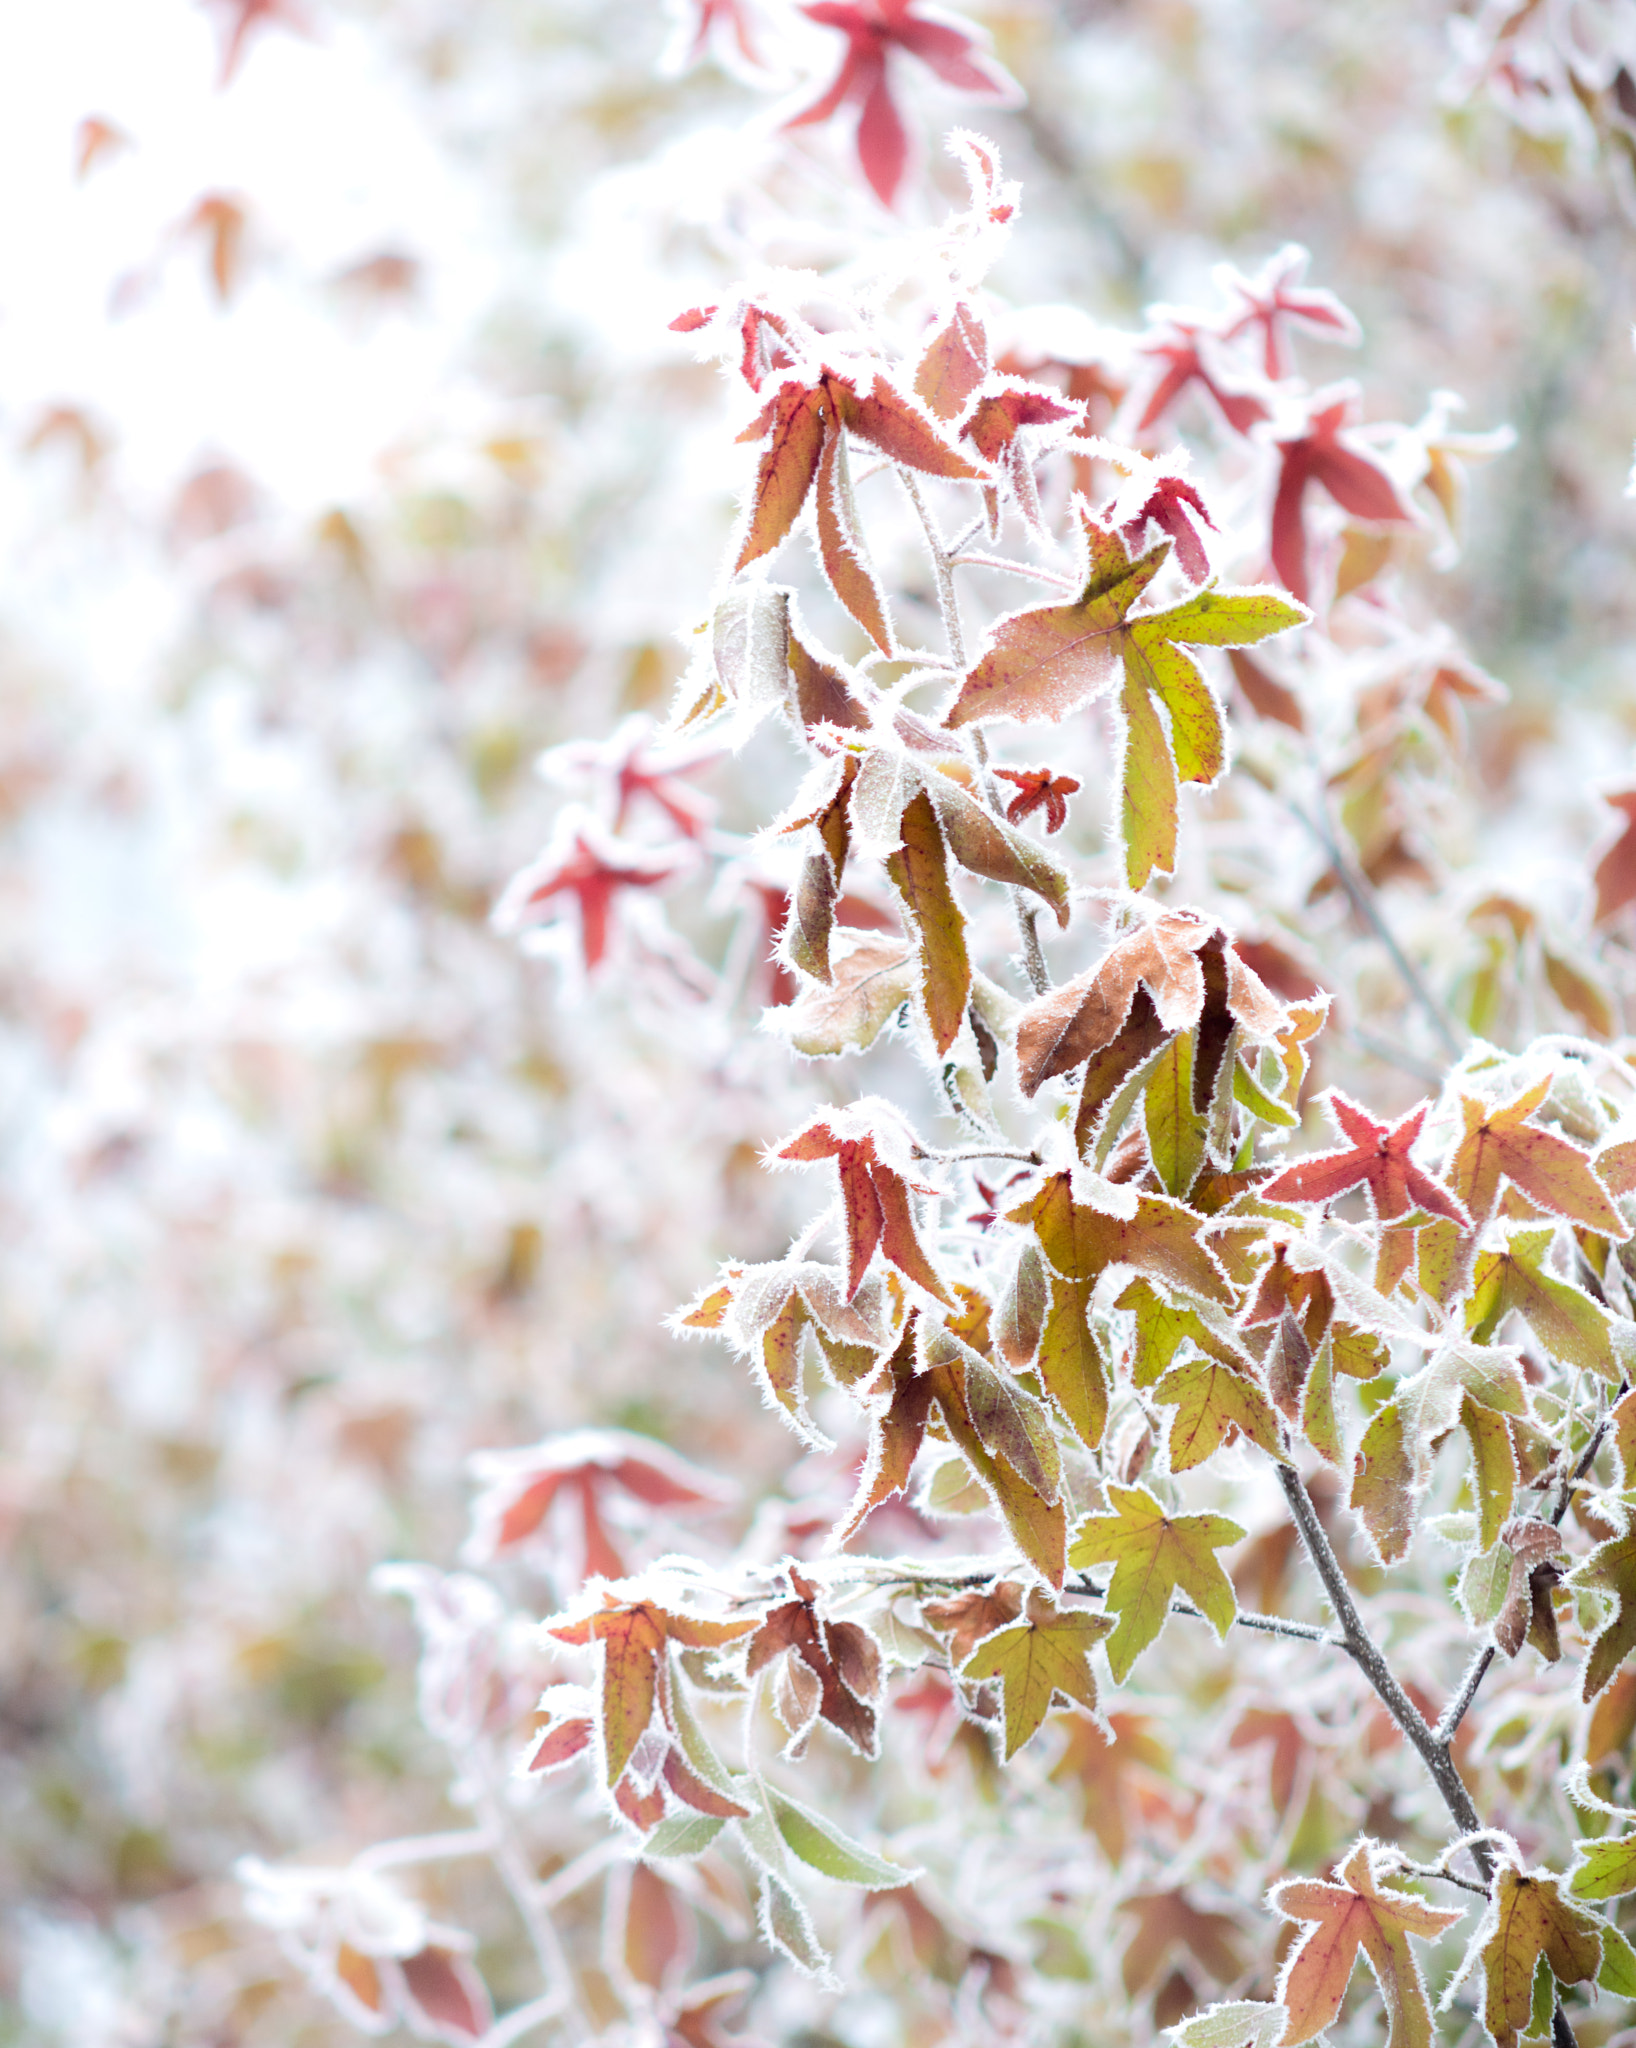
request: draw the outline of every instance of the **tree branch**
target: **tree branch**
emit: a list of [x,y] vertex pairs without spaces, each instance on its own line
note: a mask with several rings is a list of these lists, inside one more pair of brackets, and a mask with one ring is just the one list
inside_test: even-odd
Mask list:
[[[1279,1465],[1275,1468],[1299,1535],[1341,1627],[1348,1648],[1389,1713],[1420,1756],[1461,1835],[1477,1834],[1483,1826],[1450,1754],[1404,1690],[1365,1625],[1304,1482],[1292,1467]],[[1474,1846],[1472,1852],[1486,1880],[1492,1876],[1492,1860],[1486,1850]]]
[[1352,908],[1375,934],[1387,952],[1403,984],[1424,1013],[1451,1060],[1459,1060],[1464,1047],[1442,1007],[1386,921],[1369,882],[1341,846],[1321,810],[1314,816],[1292,799],[1285,798],[1287,809],[1311,834],[1328,857]]

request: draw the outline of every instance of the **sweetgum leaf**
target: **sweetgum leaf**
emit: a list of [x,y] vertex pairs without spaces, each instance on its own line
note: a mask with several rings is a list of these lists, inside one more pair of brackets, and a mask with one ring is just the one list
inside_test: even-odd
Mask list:
[[835,596],[883,654],[891,654],[894,644],[883,590],[865,548],[854,502],[844,434],[827,435],[815,482],[815,524],[821,564]]
[[1304,1932],[1285,1963],[1277,1993],[1290,2018],[1281,2042],[1288,2048],[1313,2040],[1338,2017],[1359,1951],[1366,1957],[1386,2005],[1389,2027],[1385,2048],[1431,2048],[1434,2027],[1423,1979],[1407,1938],[1434,1939],[1463,1917],[1460,1909],[1435,1909],[1412,1895],[1377,1883],[1371,1864],[1370,1843],[1360,1839],[1339,1866],[1337,1883],[1305,1879],[1288,1880],[1273,1887],[1268,1900],[1284,1917],[1303,1923]]
[[1496,1875],[1490,1910],[1474,1941],[1484,1965],[1486,1982],[1484,2021],[1498,2048],[1515,2048],[1522,2033],[1529,2030],[1533,2011],[1536,1964],[1542,1956],[1559,1984],[1595,1981],[1602,1962],[1601,1921],[1565,1896],[1560,1879],[1545,1870],[1525,1872],[1508,1862]]
[[966,678],[946,721],[953,728],[997,718],[1059,721],[1108,687],[1119,661],[1122,622],[1171,552],[1168,540],[1132,561],[1121,541],[1082,518],[1092,552],[1088,576],[1078,599],[1070,605],[1028,608],[1003,617],[992,631],[989,647]]
[[779,386],[757,422],[768,441],[759,462],[750,520],[735,566],[735,574],[781,545],[798,516],[815,479],[827,436],[825,394],[822,385],[806,386],[798,380],[787,380]]
[[1364,1108],[1335,1088],[1323,1097],[1326,1109],[1350,1141],[1346,1147],[1302,1159],[1267,1182],[1260,1191],[1265,1201],[1330,1202],[1355,1187],[1364,1187],[1377,1217],[1383,1221],[1408,1214],[1416,1208],[1464,1227],[1470,1221],[1458,1202],[1413,1160],[1410,1153],[1428,1111],[1424,1103],[1390,1126],[1377,1123]]
[[1198,1607],[1223,1639],[1238,1612],[1232,1584],[1214,1553],[1218,1548],[1242,1541],[1244,1529],[1214,1513],[1168,1516],[1148,1489],[1109,1483],[1106,1489],[1111,1511],[1089,1517],[1077,1527],[1068,1560],[1076,1569],[1108,1561],[1116,1566],[1105,1597],[1106,1610],[1117,1617],[1117,1626],[1108,1642],[1109,1663],[1117,1682],[1123,1683],[1139,1654],[1157,1638],[1169,1612],[1172,1593],[1179,1588]]
[[1172,1039],[1149,1076],[1144,1093],[1144,1119],[1150,1162],[1167,1194],[1185,1200],[1204,1165],[1206,1150],[1205,1120],[1194,1104],[1194,1040],[1192,1032],[1180,1032]]
[[971,987],[971,967],[966,945],[964,918],[950,888],[944,840],[930,798],[922,791],[907,803],[900,819],[901,844],[887,859],[887,873],[900,897],[909,926],[917,937],[920,965],[919,990],[928,1026],[938,1053],[946,1053],[960,1031]]
[[1507,1179],[1541,1208],[1623,1243],[1631,1234],[1595,1173],[1587,1155],[1569,1141],[1528,1121],[1550,1092],[1550,1074],[1510,1102],[1497,1107],[1462,1095],[1463,1136],[1448,1170],[1449,1179],[1479,1223],[1487,1220],[1497,1204],[1502,1179]]
[[1592,1642],[1585,1664],[1582,1693],[1587,1702],[1602,1692],[1636,1644],[1636,1530],[1601,1544],[1570,1573],[1567,1583],[1576,1588],[1590,1588],[1613,1596],[1614,1609]]
[[1616,1385],[1621,1377],[1620,1363],[1612,1346],[1609,1315],[1588,1294],[1543,1269],[1556,1232],[1550,1227],[1511,1230],[1503,1246],[1478,1254],[1467,1315],[1469,1326],[1480,1339],[1492,1333],[1510,1310],[1519,1312],[1543,1347],[1556,1359],[1573,1368],[1588,1368]]
[[[1146,990],[1159,1031],[1166,1034],[1198,1027],[1206,1012],[1206,975],[1202,954],[1219,942],[1226,983],[1224,1006],[1227,1016],[1251,1038],[1270,1042],[1287,1023],[1290,1014],[1242,960],[1212,922],[1189,910],[1167,911],[1116,940],[1094,968],[1027,1004],[1017,1020],[1018,1082],[1030,1096],[1047,1080],[1090,1060],[1115,1042],[1138,1013],[1138,991]],[[1119,1081],[1106,1079],[1102,1084],[1110,1095]],[[1140,1063],[1133,1047],[1126,1071]]]
[[1049,1299],[1038,1348],[1037,1369],[1042,1385],[1082,1442],[1091,1450],[1100,1446],[1108,1418],[1110,1389],[1107,1362],[1088,1317],[1094,1282],[1069,1280],[1053,1274],[1047,1276]]
[[1111,1265],[1124,1265],[1182,1291],[1229,1307],[1233,1294],[1223,1269],[1199,1236],[1208,1220],[1164,1196],[1137,1195],[1135,1215],[1127,1220],[1073,1201],[1070,1174],[1047,1175],[1038,1190],[1006,1215],[1008,1221],[1032,1225],[1049,1264],[1065,1279],[1093,1280]]
[[996,1679],[1002,1686],[1004,1702],[1004,1756],[1008,1762],[1037,1731],[1054,1703],[1077,1704],[1094,1715],[1097,1708],[1096,1684],[1087,1658],[1093,1645],[1111,1632],[1115,1624],[1105,1615],[1081,1609],[1059,1609],[1036,1593],[1029,1596],[1026,1617],[987,1636],[960,1667],[963,1679]]
[[899,935],[869,932],[857,935],[845,956],[833,965],[830,986],[807,989],[792,1003],[773,1013],[775,1025],[795,1051],[811,1058],[833,1057],[867,1049],[915,990],[919,978],[913,955]]
[[579,1620],[547,1623],[546,1632],[559,1641],[576,1645],[598,1644],[603,1651],[602,1732],[607,1782],[611,1788],[618,1783],[639,1741],[651,1723],[659,1689],[660,1668],[671,1641],[690,1647],[719,1647],[753,1630],[755,1620],[719,1621],[681,1614],[646,1599],[622,1605],[613,1604]]
[[1238,1433],[1244,1435],[1280,1464],[1289,1462],[1281,1444],[1277,1421],[1268,1399],[1254,1377],[1210,1357],[1193,1359],[1171,1367],[1155,1390],[1154,1399],[1160,1405],[1175,1408],[1167,1441],[1171,1471],[1180,1473],[1204,1462]]

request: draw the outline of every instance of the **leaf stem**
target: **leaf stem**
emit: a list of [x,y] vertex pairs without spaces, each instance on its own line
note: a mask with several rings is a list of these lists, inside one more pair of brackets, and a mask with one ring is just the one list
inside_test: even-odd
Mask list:
[[1066,592],[1075,593],[1081,587],[1078,580],[1034,564],[1013,560],[1000,556],[961,550],[949,553],[950,566],[983,567],[1027,577],[1053,585]]
[[[1318,1626],[1240,1609],[1234,1615],[1234,1625],[1261,1632],[1342,1649],[1349,1647],[1343,1638],[1332,1635]],[[1173,1597],[1168,1612],[1184,1617],[1209,1621],[1202,1610],[1184,1599]],[[1106,1589],[1085,1577],[1074,1583],[1070,1589],[1087,1598],[1105,1599]]]
[[916,1144],[913,1156],[934,1164],[953,1164],[989,1159],[1015,1160],[1030,1165],[1040,1165],[1043,1161],[1038,1151],[1000,1146],[985,1146],[945,1151]]

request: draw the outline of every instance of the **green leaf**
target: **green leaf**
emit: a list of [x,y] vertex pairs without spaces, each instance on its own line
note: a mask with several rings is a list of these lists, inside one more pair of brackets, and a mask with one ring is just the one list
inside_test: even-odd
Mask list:
[[1145,1124],[1151,1162],[1167,1194],[1185,1200],[1203,1166],[1206,1152],[1205,1121],[1193,1101],[1194,1032],[1182,1032],[1171,1040],[1151,1073],[1144,1095]]
[[1170,2039],[1180,2048],[1274,2048],[1286,2029],[1287,2015],[1281,2004],[1250,2001],[1233,2001],[1216,2004],[1167,2031]]
[[1123,1683],[1139,1654],[1157,1638],[1169,1612],[1172,1593],[1178,1588],[1196,1605],[1223,1638],[1238,1612],[1232,1583],[1213,1552],[1244,1538],[1241,1526],[1213,1513],[1169,1517],[1146,1487],[1127,1488],[1110,1482],[1106,1488],[1112,1511],[1087,1518],[1076,1531],[1069,1562],[1077,1568],[1108,1561],[1116,1566],[1104,1599],[1107,1608],[1119,1621],[1107,1647],[1115,1681]]
[[1126,885],[1134,891],[1143,889],[1155,873],[1174,873],[1180,804],[1170,747],[1152,694],[1139,667],[1128,662],[1119,701],[1125,723],[1121,777],[1120,834],[1124,848]]
[[1220,589],[1206,585],[1181,603],[1132,622],[1132,632],[1190,644],[1235,647],[1247,646],[1309,622],[1311,611],[1283,594],[1259,588]]
[[1284,1104],[1265,1092],[1251,1073],[1242,1057],[1235,1063],[1233,1071],[1233,1092],[1235,1099],[1261,1121],[1277,1128],[1296,1128],[1300,1121],[1299,1116]]
[[1037,1356],[1037,1368],[1042,1385],[1085,1445],[1093,1450],[1101,1444],[1110,1405],[1108,1372],[1102,1349],[1088,1318],[1094,1282],[1065,1280],[1054,1274],[1049,1276],[1050,1300]]
[[1114,1624],[1107,1616],[1082,1609],[1058,1609],[1035,1593],[1030,1595],[1025,1618],[984,1638],[961,1668],[962,1678],[997,1680],[1003,1688],[1005,1733],[1004,1752],[1007,1762],[1037,1732],[1055,1700],[1078,1705],[1095,1714],[1098,1694],[1088,1659],[1092,1646],[1112,1631]]
[[1571,1876],[1570,1889],[1576,1897],[1602,1901],[1636,1891],[1636,1835],[1588,1842],[1582,1841],[1575,1846],[1579,1861]]
[[966,870],[1002,885],[1027,890],[1039,895],[1064,927],[1069,917],[1069,876],[1063,867],[1039,845],[1003,819],[997,817],[947,774],[933,771],[926,775],[926,788],[937,813],[951,856]]
[[1346,1461],[1345,1447],[1336,1414],[1334,1400],[1334,1354],[1331,1336],[1327,1332],[1315,1355],[1305,1390],[1302,1414],[1302,1429],[1307,1441],[1327,1463],[1338,1470],[1344,1468]]
[[1468,1392],[1462,1403],[1461,1416],[1472,1449],[1474,1485],[1479,1505],[1479,1544],[1484,1551],[1492,1547],[1499,1538],[1501,1527],[1511,1516],[1518,1477],[1515,1452],[1509,1424],[1504,1416],[1472,1399]]
[[1263,1390],[1250,1375],[1211,1356],[1171,1366],[1153,1395],[1158,1404],[1175,1408],[1167,1441],[1170,1469],[1177,1474],[1201,1464],[1218,1451],[1234,1431],[1246,1436],[1278,1463],[1289,1463],[1280,1440],[1277,1420]]
[[1371,1420],[1356,1451],[1349,1506],[1360,1519],[1383,1563],[1399,1561],[1409,1549],[1414,1527],[1413,1464],[1406,1447],[1404,1417],[1395,1399],[1379,1409]]
[[1597,1978],[1598,1987],[1615,1996],[1628,1999],[1636,1997],[1636,1951],[1623,1933],[1612,1922],[1604,1922],[1602,1927],[1603,1959]]
[[758,1918],[769,1944],[782,1952],[803,1971],[829,1988],[836,1988],[831,1973],[830,1958],[816,1938],[807,1909],[791,1888],[773,1870],[762,1870]]
[[820,1874],[835,1881],[868,1889],[891,1889],[911,1882],[919,1873],[872,1854],[823,1817],[771,1784],[765,1787],[777,1831],[792,1854]]
[[674,1813],[661,1820],[641,1843],[639,1853],[644,1860],[673,1858],[690,1859],[701,1855],[715,1840],[727,1823],[723,1818],[702,1814]]
[[1462,1610],[1471,1626],[1476,1629],[1486,1628],[1497,1619],[1505,1604],[1511,1577],[1511,1552],[1504,1547],[1497,1545],[1490,1550],[1473,1554],[1466,1562],[1460,1575],[1458,1597]]
[[1612,1346],[1608,1313],[1578,1288],[1548,1273],[1543,1267],[1555,1235],[1553,1227],[1512,1231],[1504,1247],[1479,1254],[1466,1320],[1476,1336],[1485,1341],[1511,1309],[1519,1312],[1546,1350],[1569,1367],[1589,1369],[1615,1384],[1621,1379],[1620,1365]]

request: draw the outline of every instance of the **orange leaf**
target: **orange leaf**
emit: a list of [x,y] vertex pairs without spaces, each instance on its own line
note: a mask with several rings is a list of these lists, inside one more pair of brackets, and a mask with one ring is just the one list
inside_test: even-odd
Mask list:
[[1284,1967],[1277,1995],[1289,2013],[1282,2048],[1311,2041],[1337,2018],[1360,1948],[1368,1962],[1387,2006],[1390,2030],[1385,2048],[1432,2048],[1432,2018],[1419,1966],[1408,1945],[1409,1935],[1432,1940],[1462,1917],[1460,1910],[1436,1909],[1409,1894],[1379,1887],[1371,1865],[1369,1842],[1360,1838],[1339,1869],[1340,1883],[1296,1879],[1275,1886],[1269,1896],[1277,1912],[1307,1927]]

